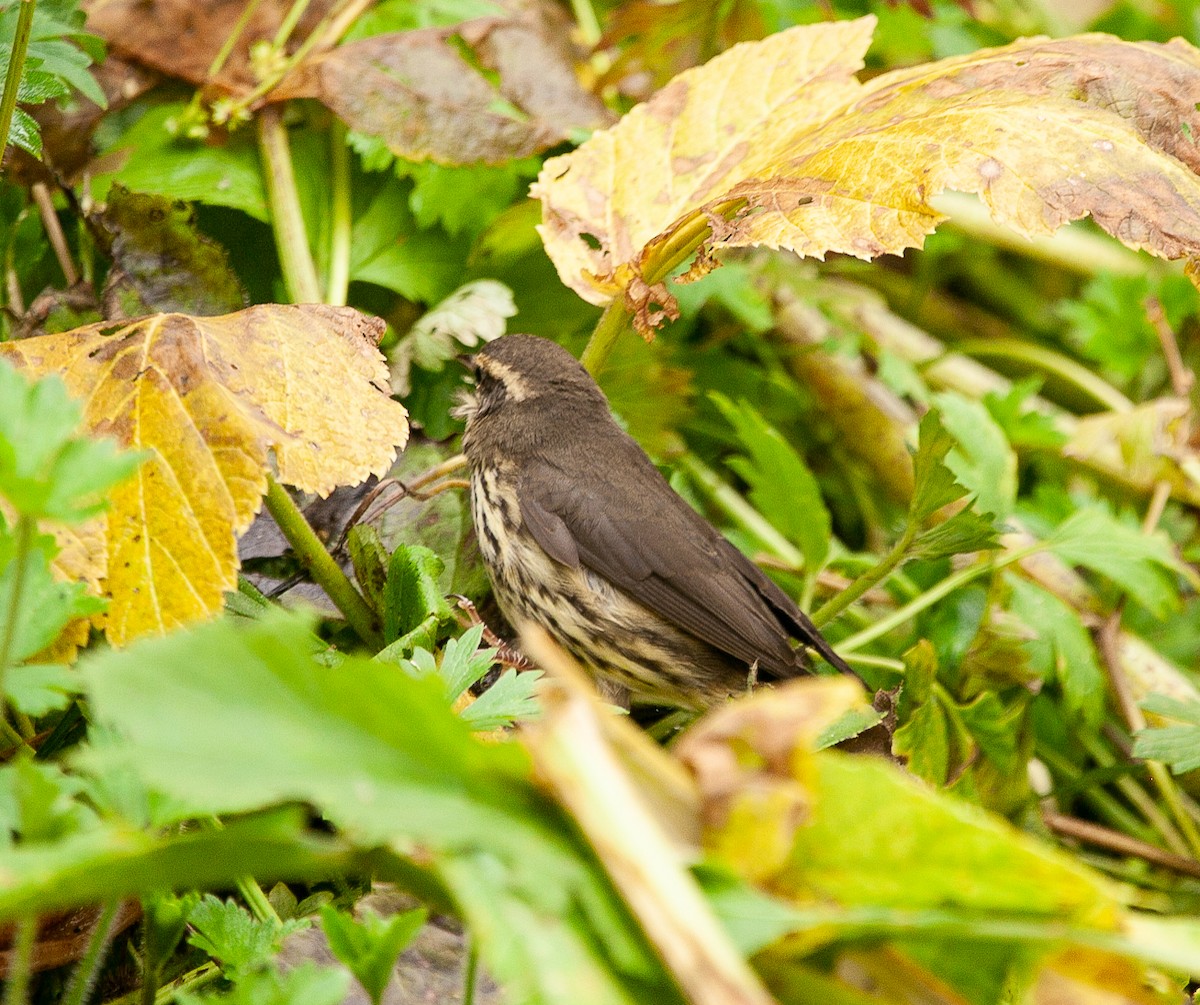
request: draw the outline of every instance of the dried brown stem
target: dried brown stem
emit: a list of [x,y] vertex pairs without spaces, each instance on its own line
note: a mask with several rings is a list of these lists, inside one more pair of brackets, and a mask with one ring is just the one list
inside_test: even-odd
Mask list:
[[1189,876],[1200,877],[1200,862],[1168,851],[1128,835],[1088,821],[1052,812],[1043,812],[1043,821],[1055,833],[1124,855],[1140,858],[1148,862]]
[[32,187],[32,195],[37,205],[43,225],[64,275],[67,287],[73,287],[80,279],[72,258],[48,188],[44,182],[35,182]]

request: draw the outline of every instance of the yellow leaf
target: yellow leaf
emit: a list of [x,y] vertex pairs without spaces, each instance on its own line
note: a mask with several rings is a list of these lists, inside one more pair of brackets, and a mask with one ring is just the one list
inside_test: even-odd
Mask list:
[[797,27],[762,40],[736,46],[701,67],[686,71],[611,129],[596,134],[573,153],[547,161],[534,190],[543,202],[542,238],[564,282],[590,302],[604,304],[621,294],[645,334],[675,309],[663,278],[698,247],[703,272],[713,249],[761,244],[819,258],[833,251],[866,259],[919,246],[942,218],[928,201],[946,189],[978,193],[996,220],[1027,236],[1050,233],[1070,220],[1089,215],[1127,246],[1195,264],[1200,253],[1200,148],[1191,137],[1200,135],[1200,52],[1186,42],[1130,43],[1097,33],[1058,40],[1035,39],[880,75],[864,85],[856,80],[875,19]]
[[236,586],[236,535],[244,531],[262,504],[271,450],[281,481],[318,494],[385,472],[407,437],[406,411],[389,397],[387,367],[375,346],[384,324],[347,308],[267,305],[215,318],[163,313],[119,325],[104,324],[3,344],[0,352],[35,376],[56,372],[83,403],[85,424],[91,431],[152,452],[149,460],[114,492],[100,533],[75,527],[57,564],[69,577],[103,585],[111,603],[105,619],[108,637],[115,645],[149,632],[161,632],[220,611],[224,592]]

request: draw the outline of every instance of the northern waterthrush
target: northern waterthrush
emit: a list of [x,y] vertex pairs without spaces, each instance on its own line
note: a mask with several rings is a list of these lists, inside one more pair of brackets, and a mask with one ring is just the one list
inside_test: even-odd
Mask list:
[[530,335],[509,335],[487,345],[472,359],[476,388],[460,410],[467,422],[463,445],[469,461],[473,517],[479,544],[501,609],[515,627],[528,620],[540,625],[594,675],[610,697],[699,708],[745,688],[750,673],[767,680],[793,676],[806,668],[805,656],[789,642],[793,638],[814,649],[839,670],[850,672],[809,619],[783,591],[684,501],[669,485],[640,447],[612,418],[605,397],[582,365],[558,344]]

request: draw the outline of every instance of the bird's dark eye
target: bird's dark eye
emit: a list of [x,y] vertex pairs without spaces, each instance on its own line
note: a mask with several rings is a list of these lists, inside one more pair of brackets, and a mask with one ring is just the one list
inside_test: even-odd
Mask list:
[[474,368],[474,377],[477,384],[482,380],[483,376],[483,370],[481,366],[476,365]]

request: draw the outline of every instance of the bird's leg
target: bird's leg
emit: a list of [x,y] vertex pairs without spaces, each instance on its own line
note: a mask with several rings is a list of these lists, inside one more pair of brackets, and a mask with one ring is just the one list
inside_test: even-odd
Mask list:
[[535,665],[515,647],[498,636],[480,617],[474,604],[463,595],[452,595],[459,610],[465,615],[457,619],[462,627],[466,628],[481,624],[483,629],[482,636],[484,643],[497,649],[496,662],[521,671],[536,669]]
[[746,692],[748,695],[753,693],[758,683],[758,661],[756,660],[750,665],[746,679]]

